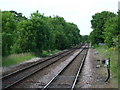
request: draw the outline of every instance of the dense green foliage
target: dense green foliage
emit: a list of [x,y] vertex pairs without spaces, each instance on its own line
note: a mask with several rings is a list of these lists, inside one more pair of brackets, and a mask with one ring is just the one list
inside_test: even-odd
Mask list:
[[114,45],[116,45],[114,46],[118,45],[118,37],[119,33],[118,26],[118,17],[117,16],[109,19],[108,19],[104,26],[106,28],[104,30],[106,31],[103,32],[104,36],[104,41],[107,46],[110,47]]
[[82,43],[89,43],[89,35],[82,35]]
[[64,49],[69,48],[80,43],[81,42],[81,38],[80,31],[77,26],[77,25],[65,21],[64,18],[57,16],[52,17],[50,16],[45,16],[39,13],[38,11],[34,13],[33,12],[29,18],[27,18],[21,14],[23,13],[18,13],[14,11],[2,11],[2,39],[3,37],[2,52],[3,56],[5,56],[16,53],[22,53],[29,52],[42,53],[42,51],[46,50],[46,51],[58,49],[60,50]]
[[119,31],[118,24],[118,15],[115,14],[111,12],[107,11],[104,11],[100,13],[97,13],[94,15],[92,17],[91,23],[93,31],[90,33],[90,40],[92,44],[93,45],[101,43],[105,43],[108,47],[114,46],[118,46],[118,40],[120,29]]

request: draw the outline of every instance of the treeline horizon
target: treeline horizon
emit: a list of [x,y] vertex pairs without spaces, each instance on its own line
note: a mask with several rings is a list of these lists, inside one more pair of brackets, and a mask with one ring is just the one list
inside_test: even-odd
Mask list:
[[108,47],[119,47],[120,26],[119,28],[120,23],[119,19],[120,17],[119,15],[120,11],[118,11],[116,15],[115,13],[108,11],[104,11],[96,13],[92,16],[91,24],[91,28],[94,30],[89,34],[91,35],[80,35],[80,31],[76,24],[68,22],[66,22],[64,18],[56,15],[57,16],[45,16],[37,11],[31,14],[30,17],[26,17],[21,13],[19,13],[15,11],[2,11],[2,36],[2,56],[7,56],[11,54],[24,53],[29,52],[42,53],[43,50],[47,50],[46,51],[58,49],[61,50],[66,49],[79,44],[82,42],[84,43],[89,42],[94,46],[100,44],[98,43],[103,43]]
[[61,50],[69,48],[78,44],[80,44],[81,40],[80,30],[79,29],[76,24],[68,22],[66,22],[64,18],[59,16],[52,16],[54,17],[49,16],[45,16],[37,11],[31,14],[30,17],[26,18],[22,13],[19,13],[15,11],[2,11],[2,56],[7,56],[11,54],[23,53],[28,52],[42,53],[43,50],[53,50],[57,49]]

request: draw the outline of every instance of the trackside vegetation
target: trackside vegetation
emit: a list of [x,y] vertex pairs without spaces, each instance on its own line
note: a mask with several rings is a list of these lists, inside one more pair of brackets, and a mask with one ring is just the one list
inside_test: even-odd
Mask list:
[[104,11],[97,13],[94,15],[92,17],[91,23],[93,31],[90,34],[89,38],[92,45],[93,46],[97,49],[102,57],[106,58],[110,58],[111,60],[111,67],[110,65],[111,71],[114,76],[119,82],[120,84],[120,78],[119,80],[120,75],[119,68],[120,70],[120,66],[118,62],[118,58],[120,55],[120,39],[119,41],[120,37],[120,9],[117,13],[116,15],[115,13],[108,11]]
[[120,28],[118,24],[119,24],[119,15],[120,11],[119,10],[117,14],[114,14],[114,13],[107,11],[102,11],[104,12],[97,13],[94,15],[92,17],[91,23],[93,31],[90,33],[90,40],[92,45],[98,45],[100,43],[104,43],[107,47],[111,47],[115,46],[113,47],[118,47],[118,48],[120,47],[119,42],[119,40],[118,40],[120,36]]
[[15,11],[2,11],[2,49],[2,56],[7,56],[13,54],[25,53],[29,52],[33,52],[39,54],[40,54],[44,51],[48,51],[57,49],[58,50],[62,50],[68,48],[69,48],[80,43],[81,42],[81,38],[80,31],[77,26],[74,23],[66,22],[64,18],[63,17],[55,16],[44,16],[44,14],[40,14],[37,10],[36,12],[31,14],[30,17],[27,18],[20,13],[19,13]]
[[120,71],[119,73],[120,67],[118,61],[119,60],[118,55],[118,50],[117,49],[113,47],[109,48],[106,46],[99,46],[97,47],[96,48],[97,52],[98,51],[101,56],[102,57],[106,58],[110,58],[110,68],[112,75],[111,73],[112,77],[114,77],[116,80],[117,81],[120,83],[120,78],[119,80],[120,75]]
[[31,14],[28,18],[22,15],[24,14],[20,13],[19,13],[15,11],[2,11],[2,33],[0,33],[1,36],[2,34],[2,46],[3,66],[8,66],[10,65],[19,63],[25,60],[32,59],[30,58],[38,56],[41,57],[45,57],[60,51],[61,50],[65,49],[70,48],[78,44],[80,44],[81,40],[80,30],[79,29],[76,24],[68,22],[66,22],[64,18],[59,16],[44,16],[44,14],[39,13],[39,11],[32,13]]
[[[3,57],[2,65],[5,66],[11,66],[12,65],[21,63],[21,62],[29,60],[36,57],[39,57],[38,55],[34,53],[29,52],[27,53],[13,54],[9,55],[5,57]],[[61,51],[59,50],[55,50],[51,51],[42,51],[42,54],[39,56],[42,57],[46,57],[54,54]]]
[[4,66],[8,66],[20,63],[24,61],[29,60],[37,56],[34,55],[36,54],[30,53],[23,53],[19,54],[14,54],[4,57],[3,58],[2,65]]

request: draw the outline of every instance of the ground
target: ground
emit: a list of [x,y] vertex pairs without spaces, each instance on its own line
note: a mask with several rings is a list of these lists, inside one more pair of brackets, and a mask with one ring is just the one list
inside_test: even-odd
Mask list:
[[[114,78],[112,74],[111,77],[109,81],[109,82],[106,83],[105,80],[107,77],[107,70],[101,62],[99,56],[98,52],[97,54],[96,51],[96,50],[91,48],[88,50],[88,54],[86,58],[85,65],[83,67],[81,74],[79,75],[79,79],[77,83],[77,86],[75,87],[82,88],[116,88],[118,87],[118,83],[117,82]],[[11,71],[13,71],[17,69],[23,67],[21,66],[25,66],[25,64],[26,63],[26,65],[31,63],[29,62],[24,62],[23,65],[19,64],[21,65],[17,65],[11,66],[11,69],[10,66],[8,70],[6,67],[6,71],[3,73],[5,74]],[[51,73],[53,66],[50,70],[50,67],[49,70],[48,69],[46,70],[47,72],[48,70],[48,75],[50,71]],[[42,72],[43,73],[39,75],[43,75],[42,78],[46,77],[44,73],[46,72]],[[25,82],[29,83],[31,82],[27,82],[30,80],[26,80]],[[36,79],[33,78],[32,79],[31,77],[32,81]],[[54,67],[57,67],[57,65],[54,65]],[[37,82],[35,81],[34,81],[35,83]],[[43,80],[45,79],[40,79]],[[32,84],[33,86],[33,81]],[[34,77],[36,78],[36,76]],[[30,83],[29,85],[31,85]],[[25,87],[25,84],[24,85]]]
[[117,82],[113,77],[112,74],[110,79],[109,82],[106,83],[105,81],[107,77],[107,69],[102,63],[100,60],[98,52],[97,54],[95,49],[89,49],[89,51],[86,59],[85,64],[83,68],[82,72],[80,76],[81,77],[79,81],[79,83],[80,83],[78,87],[85,88],[116,88],[118,87],[118,83]]

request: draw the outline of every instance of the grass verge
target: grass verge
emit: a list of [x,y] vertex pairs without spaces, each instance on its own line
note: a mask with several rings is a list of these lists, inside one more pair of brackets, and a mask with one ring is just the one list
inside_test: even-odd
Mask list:
[[[11,66],[12,65],[21,63],[21,62],[29,60],[37,56],[38,55],[36,55],[32,53],[23,53],[21,54],[13,54],[6,57],[3,57],[2,60],[2,66]],[[43,51],[41,55],[39,56],[42,57],[46,57],[56,53],[60,51],[61,50],[54,50],[52,51]]]
[[2,66],[8,66],[12,65],[17,64],[30,59],[36,57],[33,53],[24,53],[20,54],[13,54],[6,57],[3,57],[2,62]]
[[109,58],[110,58],[110,69],[113,76],[118,82],[119,84],[120,82],[120,78],[119,80],[120,74],[120,72],[117,72],[120,70],[120,66],[118,64],[118,49],[111,47],[113,48],[108,48],[105,46],[98,46],[100,47],[96,47],[96,50],[99,52],[100,56],[100,57]]

